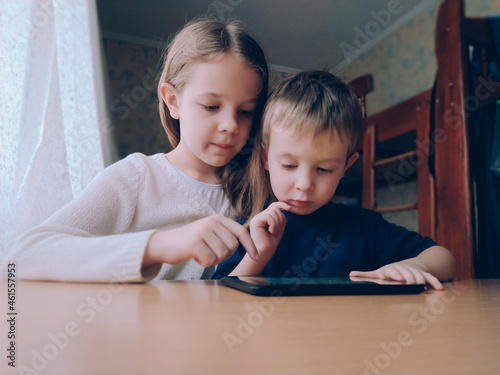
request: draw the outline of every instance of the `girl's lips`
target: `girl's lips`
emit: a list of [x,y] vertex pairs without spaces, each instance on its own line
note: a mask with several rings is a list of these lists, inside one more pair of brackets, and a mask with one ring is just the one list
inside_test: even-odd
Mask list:
[[291,202],[290,200],[290,205],[295,207],[298,208],[305,208],[311,205],[313,203],[310,201],[296,200],[292,200]]
[[231,149],[233,146],[230,144],[217,144],[213,143],[213,145],[219,148],[224,150]]

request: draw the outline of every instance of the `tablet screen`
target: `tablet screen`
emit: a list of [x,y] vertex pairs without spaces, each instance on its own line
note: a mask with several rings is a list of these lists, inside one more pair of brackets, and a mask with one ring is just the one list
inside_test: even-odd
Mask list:
[[375,279],[339,277],[306,278],[292,277],[288,278],[274,277],[250,276],[228,276],[221,279],[224,285],[234,288],[247,293],[264,296],[279,295],[350,295],[373,294],[414,294],[422,292],[425,288],[425,284],[408,284],[403,282]]

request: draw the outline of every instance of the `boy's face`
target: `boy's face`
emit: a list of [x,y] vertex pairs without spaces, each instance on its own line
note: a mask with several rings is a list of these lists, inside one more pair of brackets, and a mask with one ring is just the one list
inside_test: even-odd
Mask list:
[[286,129],[281,129],[275,126],[271,133],[269,148],[267,154],[262,155],[265,169],[269,171],[271,185],[274,193],[278,199],[292,206],[291,212],[301,215],[310,214],[327,203],[333,196],[340,180],[346,171],[355,161],[360,154],[356,153],[347,160],[348,145],[341,140],[336,131],[332,132],[326,131],[315,136],[311,133],[301,133]]

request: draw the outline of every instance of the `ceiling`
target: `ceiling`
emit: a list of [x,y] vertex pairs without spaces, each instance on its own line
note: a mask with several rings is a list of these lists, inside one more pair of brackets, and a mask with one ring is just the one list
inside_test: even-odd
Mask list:
[[430,4],[439,0],[422,0],[418,1],[406,0],[97,0],[99,20],[103,36],[120,39],[152,46],[165,45],[170,35],[183,26],[185,22],[197,16],[208,13],[224,19],[235,18],[243,21],[249,31],[260,43],[263,47],[270,65],[285,71],[316,69],[337,70],[356,58],[359,52],[364,52],[419,13]]

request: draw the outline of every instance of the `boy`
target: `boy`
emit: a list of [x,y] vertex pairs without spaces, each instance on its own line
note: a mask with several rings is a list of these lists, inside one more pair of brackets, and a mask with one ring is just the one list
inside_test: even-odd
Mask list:
[[335,76],[327,72],[313,71],[300,73],[282,82],[271,95],[264,112],[262,129],[254,149],[247,180],[242,181],[241,187],[247,199],[236,202],[237,213],[242,217],[249,217],[251,236],[259,252],[259,260],[253,261],[241,246],[231,258],[219,265],[213,278],[219,278],[228,274],[237,276],[316,277],[366,277],[429,284],[438,290],[443,288],[440,281],[454,278],[455,262],[451,253],[428,238],[388,222],[378,213],[364,209],[330,202],[344,173],[359,157],[356,148],[362,130],[361,109],[356,96]]

